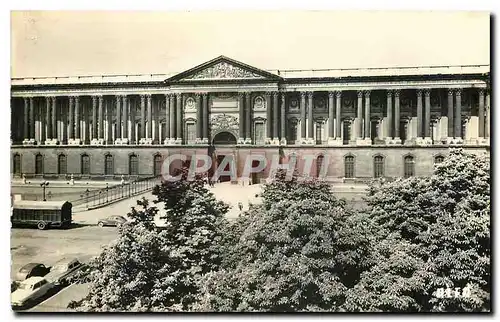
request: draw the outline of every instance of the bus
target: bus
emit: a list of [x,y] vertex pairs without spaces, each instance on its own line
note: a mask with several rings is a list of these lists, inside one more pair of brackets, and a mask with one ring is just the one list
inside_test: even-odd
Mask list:
[[71,225],[72,219],[72,203],[65,201],[34,201],[23,200],[19,201],[13,201],[11,217],[11,221],[12,225],[24,225],[35,226],[39,229],[43,230],[52,227],[66,227]]

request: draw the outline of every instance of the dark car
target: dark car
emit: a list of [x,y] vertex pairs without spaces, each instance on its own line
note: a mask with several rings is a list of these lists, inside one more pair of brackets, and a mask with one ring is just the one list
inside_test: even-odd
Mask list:
[[110,216],[104,219],[100,219],[98,222],[98,226],[102,227],[105,226],[118,226],[128,221],[127,220],[127,219],[122,216],[118,216],[114,215],[115,216]]
[[22,281],[34,276],[40,276],[42,277],[46,275],[50,270],[50,268],[49,268],[44,265],[40,263],[29,263],[20,268],[16,275],[17,280]]

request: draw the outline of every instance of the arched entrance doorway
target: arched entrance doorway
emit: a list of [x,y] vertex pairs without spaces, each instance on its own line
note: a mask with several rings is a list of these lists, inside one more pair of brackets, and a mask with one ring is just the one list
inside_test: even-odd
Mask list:
[[237,140],[235,136],[232,133],[225,131],[216,134],[213,140],[213,145],[235,145],[237,144]]
[[[227,147],[222,149],[218,151],[217,146],[226,146],[230,145],[234,146],[238,143],[236,137],[232,133],[227,131],[223,131],[216,134],[212,141],[212,159],[214,163],[214,167],[213,171],[219,167],[219,165],[225,162],[224,169],[219,169],[225,171],[229,171],[232,163],[234,166],[234,159],[232,153],[228,151]],[[224,182],[231,181],[230,175],[220,175],[219,180],[220,182]]]

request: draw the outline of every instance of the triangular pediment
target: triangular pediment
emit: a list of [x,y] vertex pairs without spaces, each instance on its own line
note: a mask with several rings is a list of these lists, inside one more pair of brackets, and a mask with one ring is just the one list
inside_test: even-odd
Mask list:
[[224,56],[220,56],[212,60],[197,66],[167,79],[166,82],[183,82],[204,81],[239,80],[279,80],[281,77],[268,72],[237,61]]

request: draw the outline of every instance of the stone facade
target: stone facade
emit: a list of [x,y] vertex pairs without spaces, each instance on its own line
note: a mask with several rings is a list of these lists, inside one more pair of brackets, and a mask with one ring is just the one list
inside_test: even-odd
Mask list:
[[[402,69],[355,70],[289,71],[268,72],[222,56],[176,75],[155,78],[137,77],[114,78],[106,77],[35,79],[12,79],[11,152],[13,176],[37,176],[51,178],[65,178],[72,173],[75,178],[111,179],[123,176],[150,176],[158,174],[161,160],[179,152],[189,157],[195,153],[208,153],[215,150],[216,155],[231,155],[240,174],[247,155],[297,155],[300,165],[301,155],[322,156],[327,165],[327,176],[332,180],[361,180],[378,176],[429,175],[435,162],[453,146],[461,146],[475,153],[489,152],[490,110],[489,66],[473,66]],[[269,164],[262,172],[263,178],[268,174]],[[315,160],[312,172],[318,171]]]

